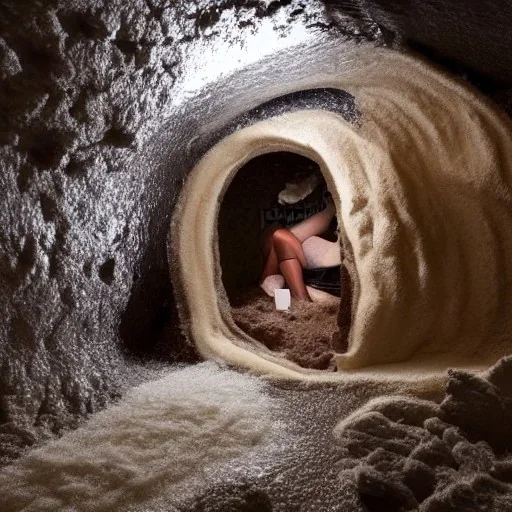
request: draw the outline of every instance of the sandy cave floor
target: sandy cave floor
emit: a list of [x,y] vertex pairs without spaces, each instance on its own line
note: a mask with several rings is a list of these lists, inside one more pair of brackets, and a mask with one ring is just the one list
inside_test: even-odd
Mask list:
[[335,300],[328,303],[321,303],[293,302],[291,308],[288,312],[276,311],[273,298],[267,296],[258,286],[253,286],[237,294],[231,301],[233,318],[236,324],[245,332],[255,339],[263,343],[271,350],[282,353],[285,357],[303,367],[314,369],[330,369],[335,371],[335,365],[332,359],[334,352],[332,348],[334,339],[338,336],[337,318],[339,304]]
[[[235,512],[362,511],[356,488],[346,477],[347,485],[338,485],[340,460],[344,458],[344,448],[333,441],[333,429],[338,422],[373,397],[392,392],[390,387],[312,385],[294,382],[268,382],[229,370],[222,370],[211,362],[168,370],[149,371],[148,377],[153,380],[159,373],[161,378],[145,383],[147,395],[136,398],[125,422],[123,411],[113,406],[95,417],[104,418],[98,424],[70,434],[28,461],[21,460],[13,467],[13,475],[0,475],[0,509],[13,512],[35,499],[46,500],[39,510],[62,510],[63,503],[77,504],[78,495],[84,498],[83,507],[89,510],[125,510],[131,512]],[[217,404],[228,420],[238,415],[240,420],[225,428],[246,433],[255,427],[243,423],[242,409],[249,399],[252,405],[259,394],[264,408],[271,412],[272,429],[247,452],[243,445],[225,445],[224,428],[207,431],[202,424],[213,412],[210,406],[198,422],[203,435],[191,439],[192,445],[187,444],[187,436],[176,437],[177,459],[173,458],[162,436],[156,435],[167,422],[172,430],[178,425],[171,420],[176,411],[172,407],[179,395],[186,400],[183,411],[199,410],[202,403]],[[219,463],[203,468],[199,459],[200,471],[190,470],[189,464],[204,437],[211,446],[208,452]],[[168,474],[176,464],[180,460],[183,483],[177,490]],[[130,427],[136,424],[139,415],[145,423],[147,434]],[[97,440],[85,453],[82,444],[89,440]],[[180,385],[178,376],[184,370],[189,377]],[[254,384],[259,382],[263,388],[254,395]],[[172,379],[166,385],[162,380],[162,375]],[[237,453],[241,456],[230,459],[229,452]],[[76,481],[75,497],[69,495]],[[227,452],[227,457],[220,456],[219,450]],[[89,485],[96,491],[88,494]],[[97,475],[106,475],[100,482]]]
[[82,427],[34,451],[0,473],[0,510],[10,512],[21,510],[75,510],[123,510],[132,512],[373,512],[417,510],[424,512],[472,512],[476,510],[512,510],[512,462],[510,447],[512,416],[512,388],[509,377],[512,366],[512,358],[505,359],[480,377],[461,371],[451,371],[446,394],[422,394],[422,399],[393,395],[401,391],[394,384],[356,383],[341,385],[314,385],[295,382],[269,381],[210,362],[161,369],[162,377],[131,390],[120,402],[93,416]]

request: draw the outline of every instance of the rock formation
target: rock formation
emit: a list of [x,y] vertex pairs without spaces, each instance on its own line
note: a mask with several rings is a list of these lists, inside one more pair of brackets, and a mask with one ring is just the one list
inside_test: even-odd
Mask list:
[[[5,1],[0,2],[0,205],[0,444],[7,459],[46,433],[58,431],[102,407],[121,390],[129,356],[156,352],[180,359],[195,357],[191,350],[180,344],[165,251],[165,239],[173,206],[186,172],[215,137],[195,146],[196,133],[217,116],[221,129],[225,124],[226,104],[213,101],[226,92],[227,105],[244,90],[250,91],[234,109],[238,114],[273,97],[257,87],[266,74],[284,82],[283,75],[269,65],[245,75],[245,84],[229,79],[221,89],[205,87],[205,96],[188,94],[184,82],[198,72],[194,56],[206,48],[218,52],[222,42],[240,41],[263,24],[284,38],[292,26],[301,26],[320,39],[324,30],[359,39],[381,40],[415,39],[417,25],[393,23],[394,13],[381,14],[367,2],[329,2],[337,16],[326,20],[321,2],[234,0],[134,0],[129,2],[93,0]],[[493,79],[477,83],[507,106],[508,54],[495,42],[498,32],[507,48],[507,33],[493,28],[507,19],[506,13],[489,10],[479,18],[457,18],[458,34],[443,30],[448,46],[435,38],[421,41]],[[436,10],[428,12],[427,28],[448,21]],[[314,70],[315,62],[304,54],[299,65]],[[475,47],[486,51],[466,51],[468,37]],[[288,92],[303,88],[299,81],[290,85]],[[359,22],[342,13],[359,14]],[[499,91],[496,83],[503,76]]]

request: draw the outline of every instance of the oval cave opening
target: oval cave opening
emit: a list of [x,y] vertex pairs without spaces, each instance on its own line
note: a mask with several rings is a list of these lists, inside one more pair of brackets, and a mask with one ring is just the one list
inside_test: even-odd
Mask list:
[[[218,219],[218,243],[222,281],[228,297],[234,322],[244,332],[276,353],[305,368],[335,371],[334,353],[345,352],[350,323],[351,293],[350,278],[343,265],[343,247],[339,241],[336,211],[325,180],[317,163],[296,153],[281,151],[263,154],[252,159],[239,169],[226,190],[220,207]],[[289,309],[283,311],[276,308],[275,289],[290,290],[291,302]]]

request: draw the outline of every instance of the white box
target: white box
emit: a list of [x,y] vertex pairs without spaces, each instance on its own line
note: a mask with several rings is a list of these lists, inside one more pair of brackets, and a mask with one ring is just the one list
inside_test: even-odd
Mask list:
[[276,308],[279,311],[286,311],[290,308],[291,300],[291,295],[289,289],[274,289],[274,296]]

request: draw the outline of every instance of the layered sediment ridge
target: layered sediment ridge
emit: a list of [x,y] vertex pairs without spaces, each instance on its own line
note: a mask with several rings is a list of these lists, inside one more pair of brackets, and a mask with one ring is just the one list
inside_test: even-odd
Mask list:
[[361,117],[357,124],[347,122],[335,113],[320,111],[298,111],[257,123],[232,134],[216,145],[191,173],[174,218],[172,244],[173,276],[183,295],[182,316],[198,349],[206,356],[218,357],[262,372],[304,378],[317,378],[312,372],[302,371],[267,352],[234,327],[220,283],[215,231],[219,200],[238,168],[256,155],[273,151],[294,151],[318,162],[336,201],[355,287],[348,353],[338,356],[339,379],[361,374],[411,379],[440,375],[449,365],[476,369],[487,366],[509,351],[512,314],[507,307],[512,295],[512,236],[509,229],[512,213],[511,177],[512,159],[511,126],[509,120],[476,92],[417,59],[381,49],[361,45],[344,54],[337,78],[328,77],[317,86],[342,88],[354,95]]

